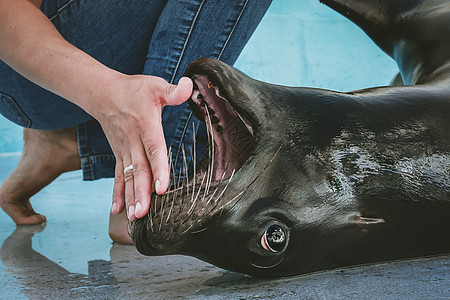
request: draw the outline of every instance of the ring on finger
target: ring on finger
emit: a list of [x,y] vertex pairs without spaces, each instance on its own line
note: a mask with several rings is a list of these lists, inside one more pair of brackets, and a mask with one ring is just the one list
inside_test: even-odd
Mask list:
[[133,170],[133,165],[128,165],[130,166],[125,167],[123,172],[124,172],[125,175],[126,173],[127,172]]

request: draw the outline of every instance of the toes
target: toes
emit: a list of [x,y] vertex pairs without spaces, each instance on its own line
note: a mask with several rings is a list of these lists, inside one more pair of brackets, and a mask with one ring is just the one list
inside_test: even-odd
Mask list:
[[34,225],[41,224],[45,222],[46,222],[46,218],[44,215],[38,214],[34,214],[36,215],[26,216],[22,216],[15,219],[13,217],[13,219],[17,225]]
[[10,201],[6,201],[0,196],[0,206],[4,211],[5,213],[9,215],[14,222],[18,225],[33,225],[40,224],[46,222],[46,216],[36,213],[32,207],[29,201],[19,202]]

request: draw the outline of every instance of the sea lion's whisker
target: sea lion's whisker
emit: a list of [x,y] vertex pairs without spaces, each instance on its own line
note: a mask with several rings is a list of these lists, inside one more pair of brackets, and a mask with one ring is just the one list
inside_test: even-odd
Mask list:
[[[177,191],[177,196],[180,190],[181,178],[181,169],[179,174],[178,172],[178,175],[177,184],[176,184],[174,189]],[[181,204],[183,201],[184,200],[180,200],[180,206]],[[175,169],[173,172],[175,173]],[[178,213],[180,213],[179,211]]]
[[194,225],[196,223],[192,223],[188,228],[184,230],[181,234],[182,235],[189,231]]
[[191,232],[191,234],[196,234],[204,231],[208,229],[208,227],[204,227],[204,228]]
[[[228,204],[228,203],[224,205],[219,209],[216,209],[216,208],[219,203],[220,198],[222,197],[229,185],[232,179],[235,172],[234,168],[232,172],[232,173],[227,183],[223,189],[218,197],[214,199],[214,204],[211,208],[210,210],[211,212],[215,210],[219,210],[224,207],[224,206]],[[241,195],[244,191],[240,193]],[[234,200],[234,199],[235,198],[231,199]]]
[[190,211],[193,210],[196,203],[203,184],[206,177],[206,172],[203,176],[202,180],[194,200],[193,199],[192,204],[189,210],[188,211],[187,215],[189,215],[193,212]]
[[[178,174],[178,178],[177,189],[181,188],[180,189],[184,188],[183,187],[183,185],[182,181],[183,181],[181,176],[182,172],[182,169],[181,166]],[[183,198],[182,196],[180,204],[181,206],[183,203],[184,196]]]
[[183,187],[185,187],[186,191],[186,196],[190,195],[189,194],[189,187],[188,174],[188,170],[186,154],[184,146],[184,144],[182,144],[182,148],[183,164],[183,171],[184,175],[183,182]]
[[151,211],[151,210],[150,208],[148,214],[147,229],[149,228],[148,226],[150,223],[150,228],[152,232],[153,233],[154,233],[153,224],[153,217]]
[[[166,205],[170,196],[174,194],[174,190],[172,187],[172,185],[170,185],[169,189],[164,194],[164,201],[161,201],[161,219],[159,227],[159,230],[161,230],[161,226],[164,218],[164,208]],[[170,157],[169,170],[172,168],[173,168],[172,155],[172,147],[169,147],[169,159]],[[167,221],[172,211],[173,206],[173,202],[170,208],[167,219]]]
[[221,193],[215,200],[215,202],[218,202],[220,198],[221,198],[225,191],[228,187],[235,173],[235,169],[233,169],[232,173],[229,179],[228,180],[228,181]]
[[213,198],[215,194],[218,190],[220,186],[221,182],[222,183],[226,173],[226,170],[225,173],[224,171],[220,181],[215,190],[211,196],[206,203],[206,205],[209,205],[210,202]]
[[169,193],[165,193],[162,197],[164,200],[161,201],[161,205],[160,212],[161,210],[160,214],[161,212],[160,220],[159,231],[161,231],[163,221],[164,213],[164,204],[166,203]]
[[228,205],[232,202],[234,201],[244,193],[244,191],[241,191],[241,192],[229,201],[224,204],[220,207],[219,206],[218,210],[224,209],[223,208]]
[[[211,200],[214,196],[218,190],[219,188],[217,187],[211,195],[205,206],[202,208],[201,213],[204,213],[205,210],[208,206]],[[214,207],[211,209],[210,210],[211,212]]]
[[208,108],[206,109],[207,117],[207,127],[206,125],[207,129],[209,124],[211,138],[211,142],[210,146],[211,148],[210,165],[211,165],[209,177],[207,180],[207,184],[204,196],[207,194],[208,194],[209,190],[211,184],[214,171],[214,162],[215,150],[214,137],[211,119]]
[[159,195],[157,194],[155,194],[154,201],[154,206],[153,204],[154,210],[155,216],[157,213],[157,206]]
[[192,197],[194,196],[195,190],[196,171],[196,141],[195,128],[195,124],[196,123],[192,122],[193,128],[193,152],[191,147],[191,156],[193,163],[193,172],[192,193]]
[[[166,223],[168,222],[170,215],[173,209],[175,200],[178,193],[178,190],[179,180],[176,184],[175,171],[175,170],[172,157],[172,153],[170,150],[171,163],[169,167],[172,173],[173,180],[172,189],[174,192],[172,195],[172,199],[171,208],[170,208],[168,217]],[[171,150],[171,147],[168,149]]]
[[168,215],[166,221],[166,223],[168,223],[170,216],[172,212],[174,206],[174,202],[175,194],[177,194],[177,191],[173,191],[172,193],[171,204]]
[[[178,190],[175,190],[172,196],[172,201],[170,211],[171,213],[174,207],[175,200],[178,198],[178,194],[180,193],[180,190],[176,189]],[[170,215],[169,215],[167,219],[166,223],[168,223]],[[181,211],[178,211],[178,215],[180,212]]]

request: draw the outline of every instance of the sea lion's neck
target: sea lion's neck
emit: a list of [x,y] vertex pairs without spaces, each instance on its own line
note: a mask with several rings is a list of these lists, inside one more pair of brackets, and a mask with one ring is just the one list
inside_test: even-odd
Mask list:
[[422,153],[450,153],[450,100],[448,96],[450,92],[450,85],[445,82],[438,82],[433,84],[410,86],[376,88],[344,93],[330,91],[318,89],[300,88],[291,90],[295,96],[289,97],[285,95],[276,98],[284,98],[285,116],[277,121],[269,120],[265,121],[272,127],[277,126],[274,122],[284,122],[282,127],[289,131],[289,140],[298,141],[308,148],[314,147],[320,151],[329,148],[338,141],[342,141],[342,145],[356,146],[362,149],[368,145],[388,149],[396,149],[395,153],[400,157],[412,156]]

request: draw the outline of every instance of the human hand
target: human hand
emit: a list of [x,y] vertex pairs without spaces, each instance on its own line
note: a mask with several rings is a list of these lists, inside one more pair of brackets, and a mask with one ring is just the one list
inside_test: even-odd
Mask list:
[[[113,199],[112,214],[120,214],[126,206],[128,218],[132,221],[145,215],[149,208],[153,181],[155,190],[160,195],[167,190],[169,183],[169,171],[167,153],[161,120],[161,109],[166,105],[179,105],[188,99],[192,92],[193,82],[188,78],[184,77],[179,81],[178,86],[172,85],[160,78],[151,76],[139,75],[125,76],[122,82],[117,82],[115,89],[117,92],[110,99],[101,102],[94,116],[100,123],[107,137],[116,158],[115,178],[113,192]],[[134,167],[124,173],[124,168],[131,165]]]
[[[9,42],[0,44],[0,59],[31,81],[79,106],[100,122],[116,158],[115,182],[113,193],[113,213],[117,214],[123,211],[126,203],[129,220],[142,217],[147,213],[150,203],[153,179],[155,179],[155,189],[158,194],[165,193],[169,183],[169,174],[167,156],[161,121],[161,108],[166,105],[178,105],[188,99],[192,91],[192,80],[182,77],[178,86],[170,85],[161,78],[141,75],[126,75],[109,68],[86,53],[67,42],[50,21],[38,8],[39,1],[0,1],[0,40]],[[123,171],[125,165],[135,167],[124,176]]]

